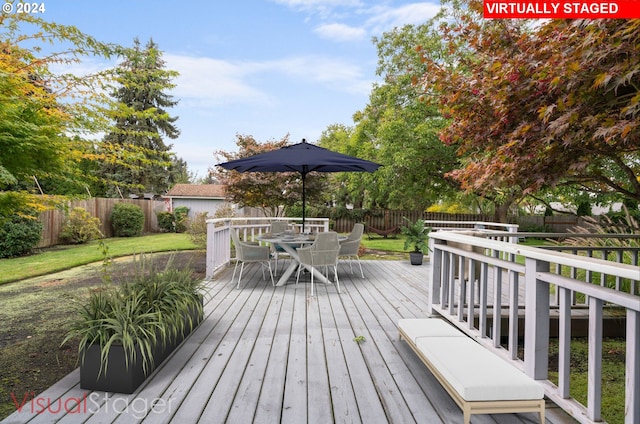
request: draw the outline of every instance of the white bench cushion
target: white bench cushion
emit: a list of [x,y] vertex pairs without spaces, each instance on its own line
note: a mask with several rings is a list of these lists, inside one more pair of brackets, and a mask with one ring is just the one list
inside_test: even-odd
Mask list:
[[437,318],[419,318],[415,319],[400,319],[398,322],[398,326],[408,337],[415,345],[418,338],[423,337],[467,337],[463,333],[447,322],[445,320]]
[[526,375],[468,337],[423,337],[417,339],[416,346],[459,394],[465,401],[484,401],[507,400],[542,399],[544,395],[544,389],[540,384]]

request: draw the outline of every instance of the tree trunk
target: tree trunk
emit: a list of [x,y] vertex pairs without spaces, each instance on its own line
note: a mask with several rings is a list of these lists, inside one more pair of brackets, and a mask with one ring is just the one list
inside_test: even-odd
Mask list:
[[508,211],[510,207],[511,203],[512,202],[506,202],[502,204],[495,204],[494,213],[494,222],[504,223],[508,223]]

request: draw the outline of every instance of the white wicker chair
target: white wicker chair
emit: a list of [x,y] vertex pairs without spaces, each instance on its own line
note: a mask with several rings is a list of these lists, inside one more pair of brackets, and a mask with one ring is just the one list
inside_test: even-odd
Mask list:
[[[332,231],[316,233],[314,242],[310,246],[297,248],[300,262],[297,273],[296,280],[296,284],[298,284],[301,270],[305,265],[317,269],[321,267],[333,267],[337,292],[340,293],[339,281],[337,272],[338,254],[340,247],[337,233]],[[311,272],[311,296],[314,296],[314,272]]]
[[361,223],[356,223],[353,228],[347,239],[340,244],[339,258],[346,258],[349,262],[350,272],[353,273],[352,262],[352,258],[356,258],[361,273],[361,277],[364,278],[364,276],[359,256],[359,250],[364,231],[364,225]]
[[[272,257],[275,259],[275,266],[274,273],[277,277],[278,269],[278,262],[281,255],[285,255],[287,257],[291,256],[281,247],[272,243],[270,245]],[[273,234],[278,234],[283,233],[289,229],[289,224],[285,221],[274,221],[271,223],[270,232]]]
[[237,288],[240,288],[241,279],[245,263],[260,263],[263,277],[264,280],[265,278],[264,268],[267,267],[271,278],[272,285],[275,286],[270,260],[271,258],[270,250],[268,246],[262,246],[251,244],[241,241],[239,236],[235,229],[231,229],[231,236],[235,247],[236,255],[236,262],[232,278],[232,283],[239,263],[241,264],[240,271],[237,283]]

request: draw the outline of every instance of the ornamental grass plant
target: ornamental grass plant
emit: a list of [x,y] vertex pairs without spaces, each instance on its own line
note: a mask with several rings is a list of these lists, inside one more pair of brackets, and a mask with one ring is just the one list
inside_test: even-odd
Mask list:
[[191,266],[180,269],[173,267],[170,259],[162,270],[144,255],[134,257],[134,271],[129,274],[113,277],[111,275],[103,277],[104,286],[90,292],[88,298],[76,299],[76,315],[62,343],[63,345],[71,340],[79,339],[79,358],[83,361],[86,350],[94,344],[100,347],[101,366],[100,373],[107,373],[109,349],[113,346],[123,346],[127,367],[139,358],[146,373],[155,367],[153,355],[157,347],[163,348],[179,340],[196,326],[203,314],[202,305],[204,282],[193,278]]

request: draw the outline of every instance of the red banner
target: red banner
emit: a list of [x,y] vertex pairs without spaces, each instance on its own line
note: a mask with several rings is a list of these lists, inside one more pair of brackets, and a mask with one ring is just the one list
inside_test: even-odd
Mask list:
[[502,18],[547,19],[577,19],[620,18],[640,18],[640,0],[621,0],[599,1],[590,0],[582,1],[543,1],[501,0],[484,0],[484,17],[497,19]]

